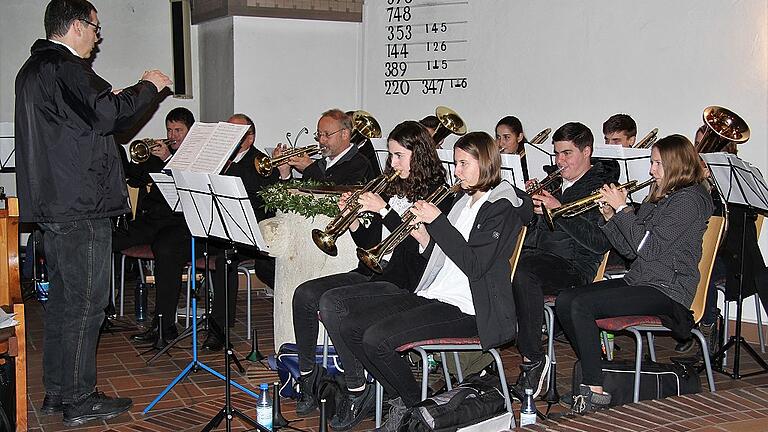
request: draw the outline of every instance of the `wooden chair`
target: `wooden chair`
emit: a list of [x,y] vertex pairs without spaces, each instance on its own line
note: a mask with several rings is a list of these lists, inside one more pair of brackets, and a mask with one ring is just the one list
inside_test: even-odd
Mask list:
[[[625,316],[596,320],[597,326],[601,329],[613,332],[618,332],[624,330],[634,334],[636,341],[635,372],[633,402],[639,402],[639,395],[643,346],[642,331],[648,335],[650,359],[656,361],[652,332],[670,332],[669,328],[663,326],[658,316]],[[708,226],[702,241],[702,254],[699,264],[700,279],[691,309],[693,313],[695,322],[699,322],[703,314],[712,270],[717,250],[723,232],[724,218],[719,216],[711,216],[708,222]],[[710,391],[714,393],[715,387],[707,344],[701,332],[694,328],[692,332],[700,342],[706,370]]]
[[18,236],[18,199],[10,196],[5,203],[5,208],[0,210],[0,305],[10,307],[16,314],[17,326],[0,330],[0,353],[7,354],[15,359],[16,409],[16,429],[22,431],[27,429],[27,394],[25,313],[19,281]]

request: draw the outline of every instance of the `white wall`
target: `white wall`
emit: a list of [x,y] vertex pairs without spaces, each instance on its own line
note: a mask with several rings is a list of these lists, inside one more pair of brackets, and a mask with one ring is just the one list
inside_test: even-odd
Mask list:
[[234,78],[233,19],[229,17],[202,23],[198,27],[200,58],[199,66],[201,87],[200,120],[207,122],[225,121],[233,113],[234,99]]

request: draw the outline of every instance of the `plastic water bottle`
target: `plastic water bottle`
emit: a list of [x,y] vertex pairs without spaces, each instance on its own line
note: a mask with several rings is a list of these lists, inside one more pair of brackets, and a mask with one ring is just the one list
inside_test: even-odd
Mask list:
[[38,276],[36,286],[37,297],[40,302],[43,303],[47,302],[49,297],[49,282],[47,273],[46,269],[45,260],[41,257],[38,261]]
[[137,322],[142,322],[146,320],[147,314],[147,288],[146,284],[142,282],[137,282],[134,293],[135,295],[134,303],[135,313],[135,318]]
[[520,427],[536,423],[536,410],[533,395],[533,390],[529,388],[525,388],[525,396],[522,405],[520,413]]
[[260,397],[256,407],[257,418],[257,422],[264,427],[272,431],[273,423],[273,412],[272,403],[269,394],[269,385],[263,382],[260,386]]

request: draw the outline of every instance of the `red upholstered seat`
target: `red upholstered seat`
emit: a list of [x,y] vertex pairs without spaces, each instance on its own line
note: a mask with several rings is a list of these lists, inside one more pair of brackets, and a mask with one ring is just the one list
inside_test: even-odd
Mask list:
[[654,325],[661,326],[662,324],[660,318],[656,316],[621,316],[623,317],[608,318],[596,320],[597,326],[601,329],[615,332],[620,331],[632,326],[647,326]]
[[[199,269],[205,269],[205,258],[196,258],[196,268]],[[212,271],[216,271],[215,258],[210,256],[208,260],[209,264],[209,270]]]
[[419,346],[432,345],[479,345],[480,341],[479,337],[475,337],[471,338],[440,338],[417,341],[402,345],[395,350],[399,352],[403,352]]
[[154,260],[154,255],[149,244],[143,244],[130,247],[121,251],[121,255],[122,254],[128,257],[143,259]]

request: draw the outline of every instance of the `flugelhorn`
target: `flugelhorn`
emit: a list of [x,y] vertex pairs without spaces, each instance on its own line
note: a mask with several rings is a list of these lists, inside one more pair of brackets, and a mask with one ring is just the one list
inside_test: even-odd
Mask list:
[[[402,223],[379,244],[369,249],[357,248],[357,255],[360,261],[364,263],[368,268],[377,273],[381,274],[383,270],[381,263],[383,257],[392,252],[398,244],[405,240],[417,226],[409,224],[414,220],[415,215],[408,210],[402,219]],[[442,185],[430,194],[424,201],[438,205],[449,196],[459,191],[461,187],[460,179],[449,188],[444,185]]]
[[316,229],[312,229],[312,237],[314,242],[322,251],[331,256],[336,256],[338,252],[336,241],[350,226],[357,217],[362,205],[357,201],[364,192],[381,193],[387,185],[400,175],[400,171],[396,170],[388,175],[383,174],[370,181],[362,188],[354,192],[348,199],[345,206],[333,220],[329,222],[324,230]]
[[290,158],[304,154],[310,156],[319,152],[320,152],[320,144],[313,144],[305,147],[292,148],[286,151],[277,157],[271,158],[268,156],[257,156],[254,160],[254,165],[256,172],[263,176],[267,177],[271,174],[273,169],[288,162]]
[[750,137],[750,129],[746,122],[738,115],[729,109],[719,106],[710,106],[705,108],[702,115],[704,123],[707,127],[706,131],[696,147],[696,150],[700,153],[705,153],[718,152],[731,142],[738,144],[746,142]]
[[[596,208],[600,205],[598,201],[602,196],[601,191],[595,191],[593,194],[566,204],[553,210],[549,210],[542,204],[541,206],[544,218],[551,230],[554,230],[554,219],[562,216],[567,218],[576,216]],[[638,185],[637,180],[633,180],[618,186],[618,189],[624,189],[630,194],[649,186],[655,182],[655,178],[651,178]]]
[[151,154],[151,150],[161,145],[170,145],[176,142],[173,140],[167,139],[163,139],[143,138],[145,139],[135,140],[129,146],[129,153],[132,161],[138,163],[142,163],[148,160]]
[[645,149],[649,148],[657,141],[658,135],[658,128],[654,128],[645,136],[639,141],[636,142],[631,148],[638,148]]
[[[543,143],[549,136],[551,132],[551,128],[546,128],[540,132],[528,143],[536,145]],[[522,144],[520,147],[522,150],[518,151],[518,153],[522,159],[525,155],[525,148]]]
[[540,194],[544,190],[551,193],[554,185],[559,181],[562,181],[562,177],[561,173],[563,169],[562,167],[558,167],[556,170],[551,173],[541,181],[533,180],[530,187],[526,188],[526,192],[531,196]]
[[449,135],[453,134],[461,136],[467,133],[467,125],[460,116],[453,110],[444,106],[438,106],[435,111],[435,115],[440,123],[432,136],[435,143],[437,144]]
[[357,110],[352,115],[353,131],[349,141],[356,146],[359,146],[369,139],[376,138],[380,138],[382,135],[381,127],[375,118],[368,112],[361,110]]

